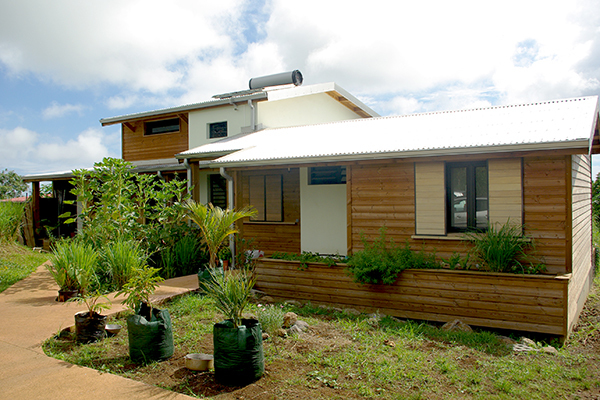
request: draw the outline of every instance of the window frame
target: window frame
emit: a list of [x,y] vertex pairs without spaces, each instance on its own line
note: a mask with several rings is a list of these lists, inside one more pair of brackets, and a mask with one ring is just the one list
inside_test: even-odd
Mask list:
[[346,166],[331,166],[309,167],[308,172],[308,185],[331,185],[346,184]]
[[[216,122],[208,123],[208,139],[220,139],[228,137],[228,125],[227,121],[218,121],[220,122]],[[213,136],[213,127],[222,126],[224,123],[224,128],[225,134],[222,136]]]
[[[262,175],[252,175],[248,177],[248,182],[249,192],[248,196],[250,205],[255,208],[259,213],[255,216],[249,219],[253,222],[284,222],[284,205],[283,178],[283,174],[266,174]],[[275,196],[271,196],[271,191],[276,191]],[[272,218],[273,215],[279,216],[276,218]],[[257,182],[259,186],[255,186]],[[258,190],[256,193],[254,190]]]
[[[464,162],[447,162],[445,165],[445,179],[446,201],[446,232],[483,232],[487,230],[490,221],[489,184],[489,168],[487,160],[482,161]],[[454,203],[451,177],[452,175],[452,170],[457,168],[466,168],[466,189],[465,200],[466,226],[465,228],[453,226],[452,221]],[[487,212],[487,222],[485,227],[477,227],[477,217],[476,168],[485,167],[486,173]]]
[[[158,120],[144,122],[144,136],[152,136],[166,134],[179,133],[181,130],[181,119],[177,117],[173,117],[175,118],[170,118]],[[162,129],[160,128],[167,129],[163,131],[154,132],[155,129]],[[170,127],[174,127],[176,124],[178,129],[168,129]],[[173,122],[177,120],[177,124]]]
[[[226,209],[228,205],[227,202],[228,193],[227,192],[227,183],[226,179],[219,174],[208,174],[208,201],[215,206],[222,207],[220,208]],[[224,207],[218,204],[215,204],[214,199],[215,192],[214,189],[215,180],[218,180],[225,184],[224,187],[224,194],[225,196]]]

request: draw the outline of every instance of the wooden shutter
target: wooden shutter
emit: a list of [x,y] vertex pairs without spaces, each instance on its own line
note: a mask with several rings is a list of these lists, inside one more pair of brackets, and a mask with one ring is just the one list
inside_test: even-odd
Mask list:
[[266,221],[283,221],[282,192],[282,175],[265,175],[265,185]]
[[421,235],[446,235],[445,191],[445,166],[443,162],[415,163],[415,194],[416,234]]
[[253,218],[252,216],[251,220],[261,221],[265,221],[265,181],[264,176],[249,176],[249,199],[250,205],[256,209],[258,213]]
[[513,158],[511,159],[492,159],[488,160],[489,189],[489,221],[491,225],[497,224],[504,225],[509,219],[512,224],[521,225],[523,220],[522,217],[523,210],[522,191],[522,158]]

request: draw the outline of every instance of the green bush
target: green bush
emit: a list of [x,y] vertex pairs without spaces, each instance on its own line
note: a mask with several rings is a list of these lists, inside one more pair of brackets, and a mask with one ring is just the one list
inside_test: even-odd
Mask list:
[[56,242],[51,259],[52,264],[46,267],[51,274],[61,290],[78,290],[82,292],[95,287],[98,283],[96,272],[98,260],[98,254],[94,248],[90,245],[76,240],[63,240]]
[[441,262],[436,261],[435,253],[428,254],[423,251],[417,252],[412,251],[408,242],[403,246],[396,245],[393,240],[386,240],[386,227],[380,228],[380,236],[373,241],[373,243],[369,243],[364,235],[360,235],[365,249],[355,252],[350,258],[348,262],[348,271],[353,277],[355,282],[371,284],[393,284],[403,270],[410,268],[427,269],[437,269],[442,268]]
[[472,252],[482,263],[484,268],[491,272],[499,272],[533,274],[543,272],[546,267],[528,254],[528,251],[534,251],[534,242],[522,235],[523,226],[507,222],[499,228],[491,223],[485,232],[468,234],[468,237],[471,241],[473,245]]
[[270,305],[266,305],[258,304],[257,309],[257,318],[261,325],[262,330],[274,338],[277,334],[277,331],[283,326],[285,313],[283,306]]
[[147,257],[141,247],[139,242],[130,240],[118,239],[116,241],[108,243],[101,249],[101,253],[102,274],[106,283],[113,289],[121,290],[135,273],[146,264]]
[[340,256],[322,255],[318,253],[308,252],[305,251],[300,254],[293,253],[277,252],[273,253],[270,258],[274,259],[278,259],[290,261],[301,261],[301,268],[306,268],[308,263],[324,263],[330,266],[336,265],[338,263],[343,263],[347,261],[346,257]]
[[23,203],[9,202],[0,202],[0,242],[14,242],[18,236],[22,221],[24,209]]

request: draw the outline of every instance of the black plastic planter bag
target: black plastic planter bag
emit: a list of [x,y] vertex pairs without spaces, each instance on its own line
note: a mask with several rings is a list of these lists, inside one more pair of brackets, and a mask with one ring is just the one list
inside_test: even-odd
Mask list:
[[243,319],[241,327],[235,328],[231,320],[224,321],[214,325],[213,333],[214,349],[214,367],[216,380],[223,384],[233,386],[241,386],[252,382],[260,378],[264,372],[264,362],[261,325],[256,319]]
[[168,310],[153,309],[152,314],[148,322],[149,313],[149,309],[144,303],[138,312],[127,319],[130,358],[135,362],[140,363],[146,363],[152,361],[167,359],[173,355],[174,349],[172,327],[170,316]]
[[75,318],[76,338],[79,343],[91,343],[104,338],[106,335],[105,327],[107,316],[98,314],[94,312],[90,318],[89,313],[86,311],[75,314]]

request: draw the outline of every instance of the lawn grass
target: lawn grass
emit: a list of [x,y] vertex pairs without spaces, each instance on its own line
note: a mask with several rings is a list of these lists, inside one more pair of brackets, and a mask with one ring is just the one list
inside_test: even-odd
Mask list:
[[[400,320],[387,316],[357,315],[309,305],[302,307],[284,306],[286,310],[295,312],[311,326],[306,333],[285,338],[270,338],[264,342],[266,373],[257,383],[240,388],[226,388],[215,382],[213,373],[192,372],[185,369],[183,357],[190,352],[212,353],[212,325],[221,320],[211,301],[195,293],[174,300],[166,305],[173,319],[175,354],[170,360],[144,365],[133,364],[128,357],[126,323],[125,319],[113,320],[125,327],[119,336],[89,345],[79,345],[70,340],[50,339],[43,345],[47,354],[69,362],[124,376],[175,391],[202,398],[231,393],[237,398],[270,399],[274,398],[347,399],[371,398],[392,399],[436,399],[441,398],[490,399],[521,399],[596,398],[600,393],[600,378],[597,365],[600,360],[599,345],[589,346],[577,332],[564,346],[558,346],[558,355],[539,352],[517,353],[504,343],[496,332],[481,329],[474,332],[447,332],[427,323]],[[248,314],[257,314],[257,305],[251,304]],[[594,308],[600,303],[597,296],[593,295]],[[549,336],[535,339],[551,341]]]
[[15,283],[27,277],[39,266],[49,259],[49,254],[35,252],[24,246],[14,243],[7,243],[5,242],[0,244],[0,292],[2,292]]

